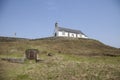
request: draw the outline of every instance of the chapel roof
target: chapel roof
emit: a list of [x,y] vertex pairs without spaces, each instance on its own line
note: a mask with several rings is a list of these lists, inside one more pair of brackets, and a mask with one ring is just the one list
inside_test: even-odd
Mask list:
[[66,28],[60,27],[58,27],[57,30],[59,31],[63,31],[72,33],[81,34],[85,35],[82,31],[73,29]]

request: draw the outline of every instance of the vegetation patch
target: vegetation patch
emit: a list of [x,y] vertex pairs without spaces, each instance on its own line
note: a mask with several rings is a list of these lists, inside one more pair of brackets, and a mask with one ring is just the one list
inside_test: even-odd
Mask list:
[[[54,38],[44,38],[46,39],[29,40],[9,41],[4,41],[0,42],[0,80],[119,80],[120,78],[120,49],[119,49],[104,45],[104,44],[96,40],[88,39],[72,39]],[[36,61],[34,60],[24,60],[26,61],[22,64],[16,63],[11,63],[7,61],[5,61],[7,58],[7,60],[11,59],[15,61],[17,61],[19,58],[24,59],[25,57],[25,51],[26,49],[30,49],[32,48],[37,49],[41,52],[38,53],[37,59],[41,60],[36,63]],[[1,60],[1,59],[5,59],[5,60]]]
[[29,75],[25,74],[20,74],[22,75],[17,75],[16,79],[19,80],[30,80]]

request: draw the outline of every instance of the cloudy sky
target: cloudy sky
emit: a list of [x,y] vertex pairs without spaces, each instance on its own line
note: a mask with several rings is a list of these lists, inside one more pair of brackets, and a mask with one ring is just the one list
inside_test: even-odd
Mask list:
[[95,39],[96,39],[108,45],[120,48],[120,1],[118,0],[0,0],[0,36],[9,36],[13,37],[15,32],[17,37],[28,38],[35,38],[48,37],[53,35],[54,31],[54,23],[57,22],[58,22],[59,26],[68,28],[80,30],[84,33],[89,37]]

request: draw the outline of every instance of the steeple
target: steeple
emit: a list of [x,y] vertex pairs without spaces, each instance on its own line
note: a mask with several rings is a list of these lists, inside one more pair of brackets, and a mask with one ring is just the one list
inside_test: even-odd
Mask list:
[[56,21],[55,26],[55,32],[54,36],[57,37],[58,33],[58,23]]
[[55,28],[57,28],[58,27],[58,23],[56,22],[55,24]]

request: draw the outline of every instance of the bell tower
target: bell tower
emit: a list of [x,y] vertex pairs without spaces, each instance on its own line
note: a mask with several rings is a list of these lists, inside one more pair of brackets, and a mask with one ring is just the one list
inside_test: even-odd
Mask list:
[[55,28],[57,28],[58,27],[58,23],[56,22],[55,24]]
[[55,26],[55,32],[54,36],[57,37],[58,29],[58,23],[56,21]]

